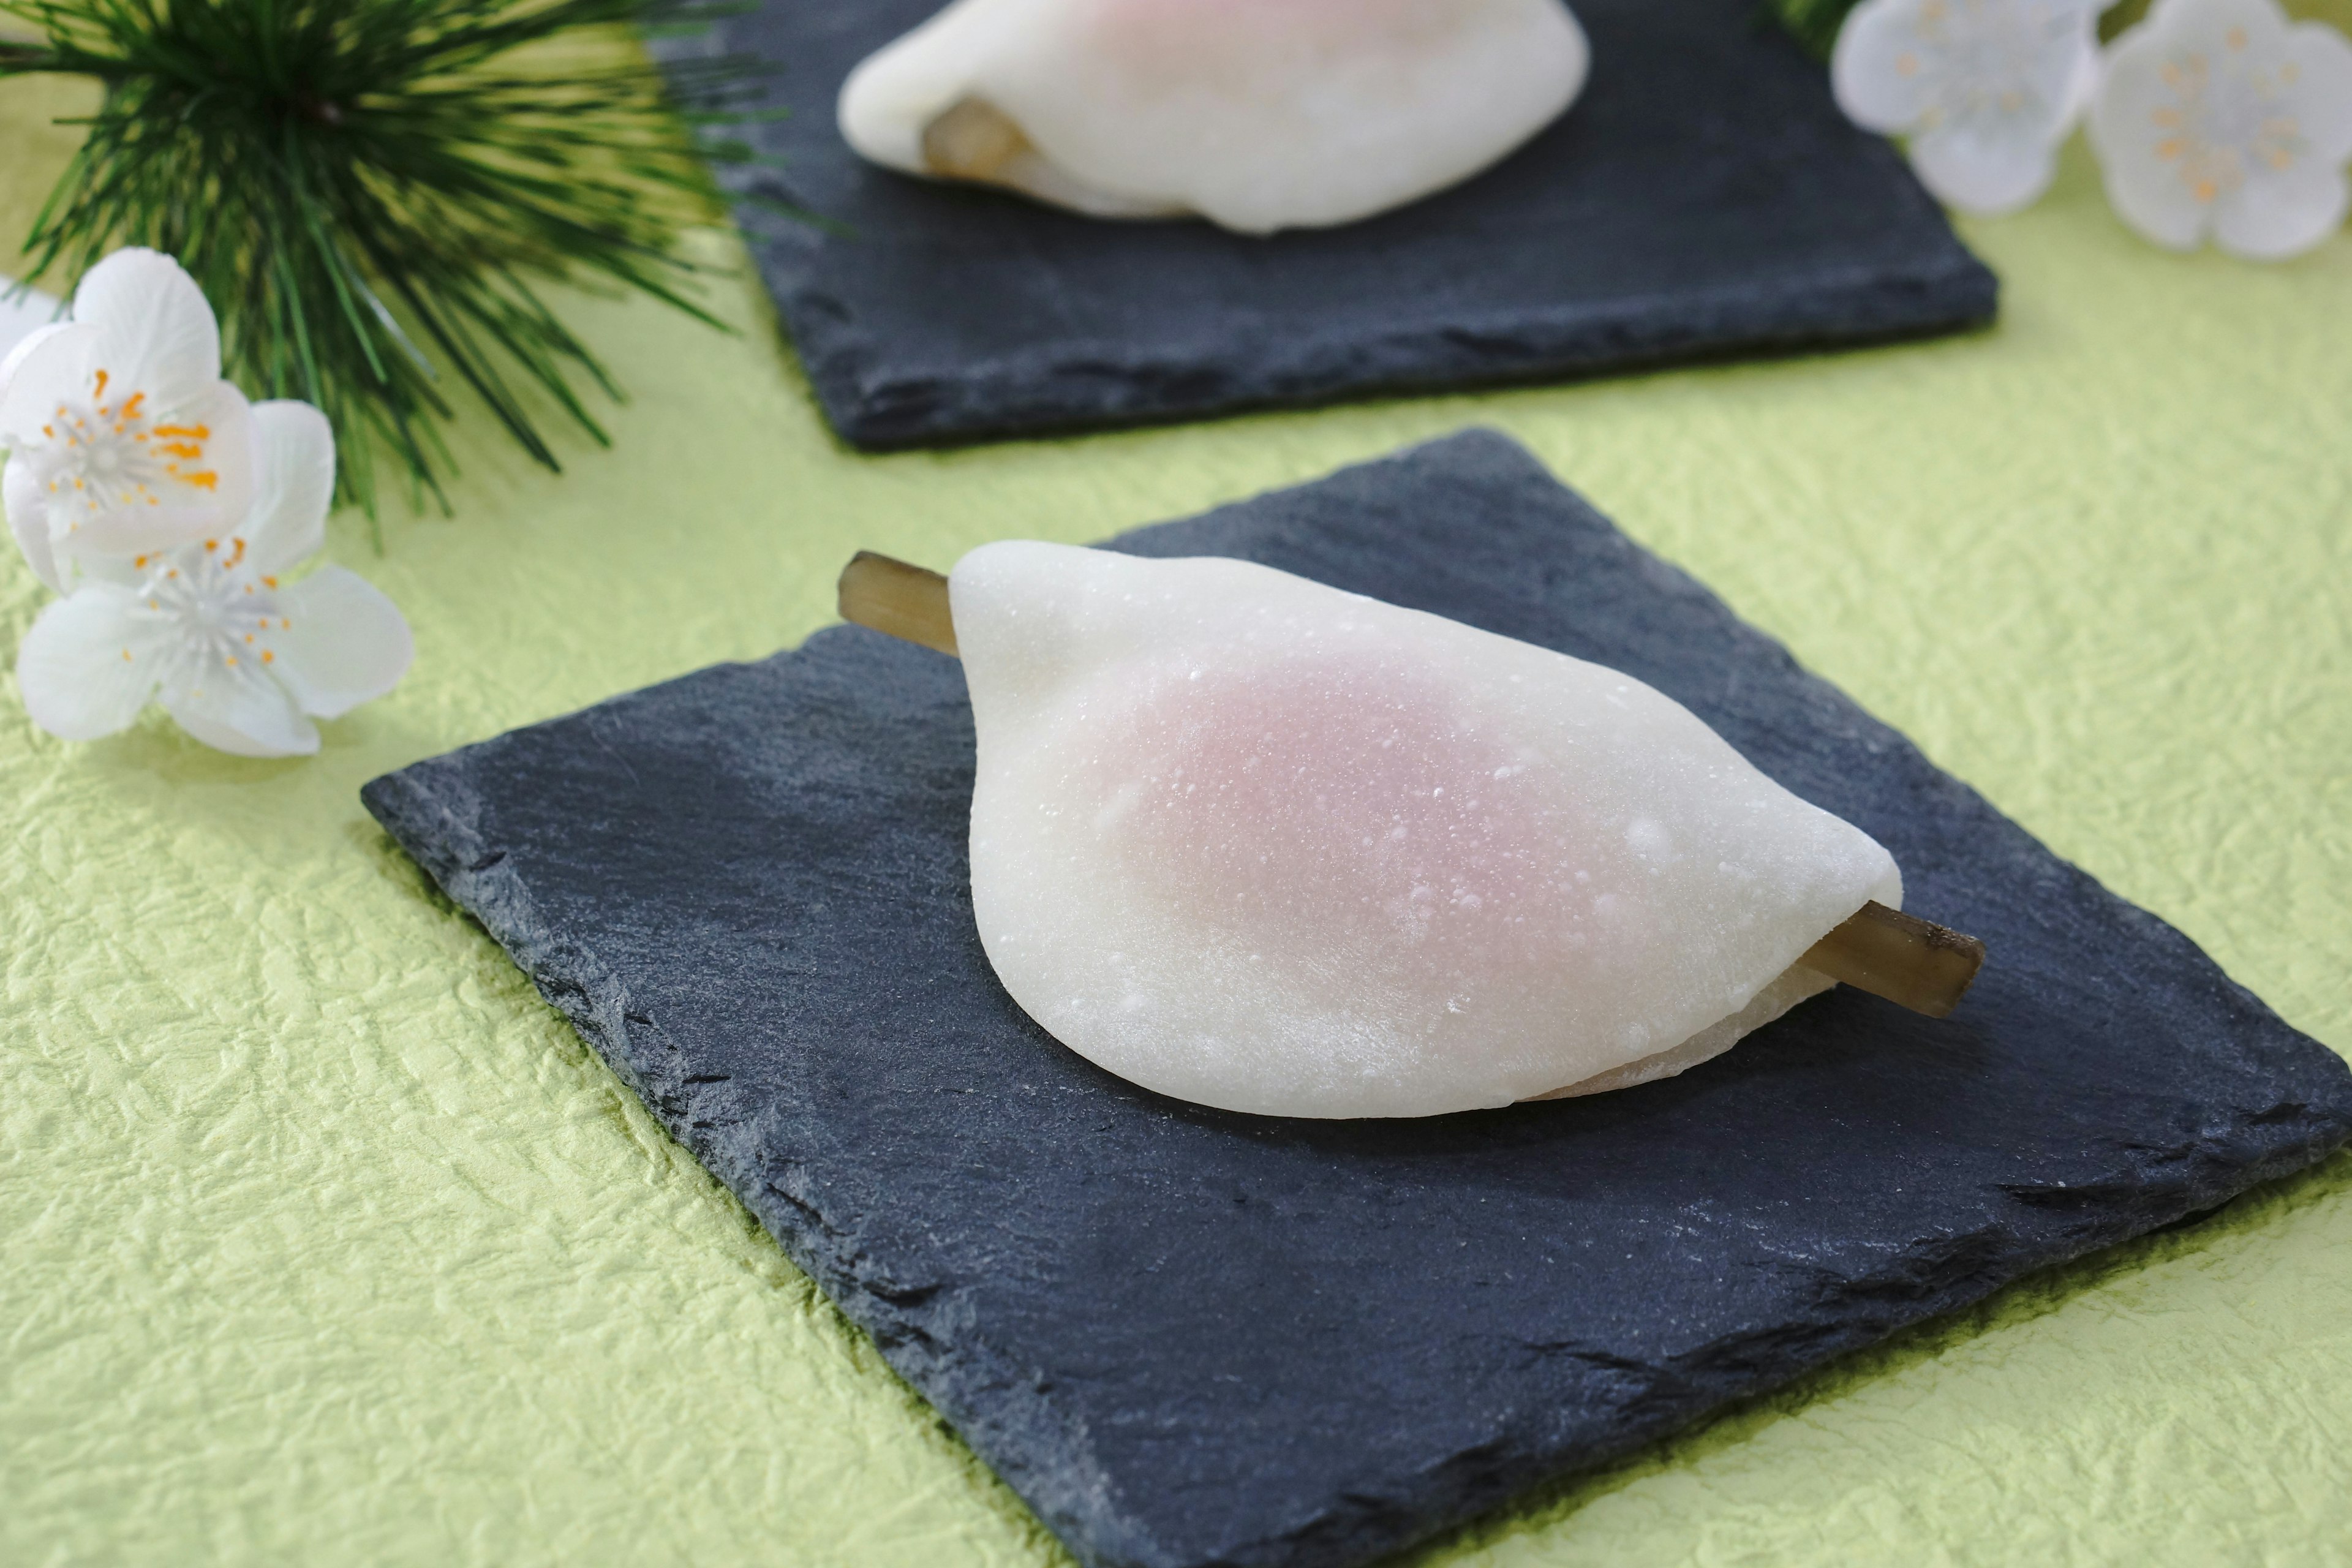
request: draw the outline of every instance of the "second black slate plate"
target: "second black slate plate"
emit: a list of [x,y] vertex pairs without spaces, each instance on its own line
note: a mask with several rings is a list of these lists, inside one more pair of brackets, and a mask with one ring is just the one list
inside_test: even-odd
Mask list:
[[752,177],[748,187],[840,222],[833,234],[747,213],[758,261],[829,419],[852,443],[884,447],[1193,416],[1246,407],[1587,374],[1677,358],[1868,341],[1947,330],[1990,319],[1998,288],[1886,143],[1849,125],[1832,102],[1825,70],[1760,19],[1758,0],[1575,0],[1594,51],[1591,81],[1569,114],[1496,169],[1439,196],[1351,226],[1263,239],[1228,235],[1202,223],[1106,224],[1007,195],[919,181],[865,164],[837,135],[833,105],[855,63],[940,8],[940,0],[769,0],[675,51],[755,53],[775,68],[772,97],[793,114],[750,135],[785,168]]
[[1624,668],[1682,700],[1781,784],[1873,832],[1902,863],[1912,906],[1986,938],[1992,959],[1956,1016],[1935,1023],[1846,990],[1818,998],[1686,1076],[1625,1092],[1418,1121],[1324,1123],[1246,1118],[1169,1102],[1107,1076],[1039,1032],[996,984],[973,930],[964,862],[973,738],[953,660],[853,627],[757,665],[719,667],[375,780],[368,807],[492,933],[656,1112],[1087,1563],[1337,1568],[1395,1549],[1559,1471],[1604,1458],[2044,1265],[2126,1238],[2318,1158],[2352,1134],[2352,1072],[2229,980],[2183,936],[2065,864],[1679,573],[1647,555],[1502,437],[1475,433],[1116,542],[1138,554],[1236,554]]

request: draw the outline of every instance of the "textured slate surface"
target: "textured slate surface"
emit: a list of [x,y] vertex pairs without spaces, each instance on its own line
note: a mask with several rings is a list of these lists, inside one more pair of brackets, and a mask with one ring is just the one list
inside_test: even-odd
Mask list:
[[1354,1564],[2049,1263],[2166,1223],[2317,1158],[2352,1133],[2352,1072],[2229,980],[2184,937],[2066,865],[1685,577],[1638,549],[1503,437],[1474,433],[1118,542],[1139,553],[1236,553],[1624,668],[1682,700],[1781,783],[1878,835],[1905,866],[1913,907],[1985,936],[1994,958],[1959,1013],[1940,1024],[1835,992],[1684,1078],[1614,1095],[1414,1122],[1299,1123],[1206,1112],[1134,1090],[1054,1045],[996,987],[971,927],[962,852],[971,762],[968,712],[953,661],[850,627],[759,664],[722,666],[375,780],[366,804],[970,1441],[1089,1563]]
[[1884,141],[1853,129],[1832,106],[1824,70],[1758,17],[1756,0],[1577,0],[1595,56],[1587,91],[1568,114],[1500,166],[1451,192],[1353,226],[1262,239],[1223,234],[1202,223],[1112,224],[1062,214],[1011,195],[921,182],[866,165],[837,136],[833,110],[841,82],[857,60],[939,9],[938,0],[772,1],[669,51],[756,53],[775,68],[772,97],[793,112],[749,137],[786,166],[751,176],[744,187],[837,220],[845,234],[790,226],[745,208],[760,265],[831,423],[855,444],[880,447],[1199,416],[1248,406],[1601,372],[1667,359],[1882,339],[1982,322],[1994,312],[1996,285]]

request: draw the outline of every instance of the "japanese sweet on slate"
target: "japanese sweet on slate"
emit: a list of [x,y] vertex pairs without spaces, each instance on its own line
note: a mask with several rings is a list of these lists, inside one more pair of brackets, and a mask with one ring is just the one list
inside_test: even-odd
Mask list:
[[1879,843],[1769,780],[1691,712],[1629,675],[1234,559],[1152,560],[1017,541],[973,550],[949,577],[952,616],[978,731],[971,879],[980,937],[1009,994],[1054,1037],[1107,1069],[1157,1091],[1231,1110],[1323,1118],[1425,1115],[1630,1086],[1701,1063],[1832,983],[1797,960],[1871,900],[1899,908],[1902,877]]
[[1580,28],[1560,0],[961,0],[863,62],[845,81],[837,108],[842,134],[866,158],[908,173],[983,181],[1101,217],[1200,216],[1249,234],[1347,223],[1433,194],[1492,164],[1565,110],[1582,87],[1590,54]]

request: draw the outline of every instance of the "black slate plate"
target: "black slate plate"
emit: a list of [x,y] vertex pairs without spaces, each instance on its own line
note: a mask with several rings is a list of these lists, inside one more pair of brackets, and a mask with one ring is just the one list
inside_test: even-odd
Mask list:
[[793,113],[749,137],[786,166],[744,180],[742,187],[838,220],[845,234],[793,226],[746,208],[760,266],[832,424],[854,444],[884,447],[1212,415],[1238,408],[1595,373],[1671,359],[1886,339],[1979,323],[1992,316],[1997,287],[1886,143],[1846,123],[1831,100],[1825,70],[1759,18],[1759,0],[1576,0],[1595,58],[1586,93],[1563,119],[1496,169],[1439,196],[1355,226],[1265,239],[1230,236],[1202,223],[1109,224],[1063,214],[1011,195],[923,182],[866,165],[841,141],[833,120],[838,87],[857,60],[939,9],[939,0],[772,0],[666,53],[756,53],[776,68],[771,96]]
[[2161,1225],[2318,1158],[2352,1135],[2352,1072],[2231,982],[2185,937],[2065,864],[1680,573],[1643,552],[1505,438],[1475,433],[1115,542],[1138,554],[1238,554],[1627,669],[1683,700],[1782,784],[1877,835],[1904,866],[1912,906],[1986,938],[1992,960],[1957,1015],[1939,1024],[1850,991],[1832,992],[1683,1078],[1605,1096],[1417,1121],[1312,1123],[1213,1113],[1133,1089],[1053,1043],[1002,993],[977,942],[965,882],[972,734],[956,663],[860,628],[835,628],[761,664],[719,667],[374,780],[366,804],[921,1391],[1089,1564],[1356,1564],[2044,1266]]

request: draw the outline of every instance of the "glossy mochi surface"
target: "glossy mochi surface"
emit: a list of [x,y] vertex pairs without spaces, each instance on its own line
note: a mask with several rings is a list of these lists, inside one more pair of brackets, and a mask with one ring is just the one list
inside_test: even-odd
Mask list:
[[1625,1085],[1684,1070],[1831,984],[1795,960],[1870,899],[1900,907],[1900,871],[1874,839],[1778,786],[1673,700],[1617,671],[1234,559],[1148,560],[1044,542],[1007,542],[973,550],[950,574],[951,605],[979,738],[971,843],[974,911],[987,956],[1014,1000],[1056,1038],[1103,1068],[1160,1093],[1237,1111],[1326,1118],[1428,1115]]
[[950,108],[977,100],[1017,124],[1031,148],[996,177],[1041,199],[1100,216],[1199,216],[1244,233],[1341,224],[1404,204],[1461,181],[1504,156],[1565,110],[1583,85],[1590,54],[1581,29],[1559,0],[961,0],[860,64],[845,83],[837,110],[842,134],[862,156],[910,173],[928,174],[923,132]]

